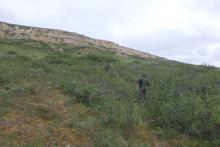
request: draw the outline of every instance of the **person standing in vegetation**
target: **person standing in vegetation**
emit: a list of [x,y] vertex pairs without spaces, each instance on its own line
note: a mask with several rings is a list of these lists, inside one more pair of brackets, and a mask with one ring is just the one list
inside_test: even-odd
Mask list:
[[149,81],[146,75],[142,75],[142,77],[138,80],[139,92],[138,94],[139,98],[139,102],[144,102],[146,96],[147,88],[148,87],[150,86]]

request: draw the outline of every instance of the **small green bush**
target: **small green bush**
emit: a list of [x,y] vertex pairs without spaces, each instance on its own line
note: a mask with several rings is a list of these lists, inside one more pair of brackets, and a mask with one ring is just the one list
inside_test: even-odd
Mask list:
[[70,80],[70,81],[67,80],[61,83],[61,87],[63,90],[65,94],[69,95],[69,96],[74,98],[74,100],[85,103],[87,103],[87,104],[93,101],[93,102],[96,101],[101,98],[102,94],[102,91],[97,88],[93,86],[74,81]]
[[25,55],[18,55],[18,57],[17,58],[22,61],[31,61],[33,60],[29,57]]
[[117,61],[118,60],[111,55],[107,55],[97,54],[88,54],[85,58],[90,60],[93,61],[100,63],[113,63]]
[[103,103],[100,107],[100,110],[104,111],[105,115],[102,116],[102,122],[108,126],[109,125],[115,125],[115,124],[119,127],[125,129],[132,129],[139,121],[141,117],[140,109],[136,103],[127,101],[120,101],[116,99],[112,98],[103,98],[105,99]]
[[89,85],[85,86],[81,86],[80,88],[80,86],[76,89],[75,93],[76,99],[77,100],[81,102],[90,103],[92,101],[96,101],[94,100],[100,99],[100,98],[102,94],[102,92],[98,89],[92,86],[88,86]]
[[102,128],[104,129],[100,129],[96,131],[93,135],[93,137],[95,141],[95,146],[99,146],[110,147],[115,146],[119,147],[126,146],[126,142],[124,141],[123,137],[121,137],[118,131],[110,129],[111,128]]
[[77,87],[77,82],[72,80],[65,80],[61,82],[61,87],[63,90],[63,92],[71,97],[75,96],[75,90]]
[[4,76],[0,75],[0,86],[2,86],[7,83],[7,80]]
[[[214,113],[209,110],[209,107],[204,99],[200,95],[196,94],[189,93],[188,89],[180,89],[185,87],[183,87],[170,83],[166,80],[167,85],[160,82],[159,89],[155,88],[150,93],[150,98],[148,98],[146,105],[145,115],[149,115],[147,119],[153,119],[155,124],[162,127],[166,129],[169,128],[169,130],[175,129],[177,131],[186,134],[202,138],[209,138],[211,135],[210,129],[213,127],[215,118]],[[212,109],[216,107],[212,107]]]
[[78,129],[81,130],[86,130],[91,129],[97,125],[98,121],[95,117],[91,117],[80,119],[78,115],[79,114],[73,114],[71,117],[70,122],[68,124],[69,127],[72,128]]
[[50,66],[47,62],[33,62],[31,66],[31,68],[36,69],[41,69],[46,73],[48,73],[53,70],[52,69]]
[[13,55],[17,55],[18,54],[14,51],[7,51],[7,54]]
[[46,57],[46,61],[50,64],[58,64],[73,65],[71,64],[75,63],[75,61],[73,57],[67,54],[55,55],[57,54],[53,55],[49,55]]
[[11,85],[7,85],[6,87],[3,87],[7,89],[7,93],[8,97],[13,98],[17,98],[25,96],[27,93],[27,91],[25,87],[19,85],[13,84],[9,84]]

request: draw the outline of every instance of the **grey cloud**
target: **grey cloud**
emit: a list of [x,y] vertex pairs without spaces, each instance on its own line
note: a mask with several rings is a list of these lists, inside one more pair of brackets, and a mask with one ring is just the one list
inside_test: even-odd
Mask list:
[[11,23],[15,22],[19,22],[19,17],[15,15],[6,9],[4,9],[4,8],[0,6],[0,21],[11,22]]
[[[160,56],[185,62],[198,64],[205,63],[214,64],[220,67],[220,59],[218,59],[220,55],[220,48],[213,51],[209,50],[209,45],[220,42],[220,37],[215,34],[220,34],[220,30],[209,27],[206,27],[201,24],[196,24],[197,26],[191,26],[195,32],[191,34],[182,30],[162,30],[153,32],[152,34],[146,33],[142,35],[114,36],[111,29],[111,24],[122,24],[122,26],[134,21],[136,16],[142,16],[142,13],[148,13],[152,15],[150,11],[150,4],[156,0],[139,0],[135,1],[131,0],[110,0],[112,1],[94,0],[91,1],[85,0],[78,1],[74,0],[37,0],[39,1],[23,0],[18,1],[12,0],[8,0],[0,3],[0,21],[4,21],[26,25],[61,29],[75,32],[90,36],[91,37],[113,41],[129,47],[141,50]],[[192,12],[197,9],[203,9],[209,13],[219,17],[220,15],[220,1],[216,0],[194,0],[195,4],[190,9]]]
[[216,15],[219,15],[220,13],[220,8],[219,10],[220,6],[220,1],[218,0],[195,0],[194,8],[198,8],[203,9]]
[[[219,55],[220,55],[220,50],[218,50],[219,52],[218,53],[210,51],[209,49],[209,45],[215,44],[220,42],[220,38],[219,38],[213,33],[205,30],[202,32],[198,31],[198,34],[192,36],[187,34],[182,33],[184,32],[171,31],[167,32],[159,32],[153,35],[136,36],[135,38],[128,38],[121,42],[124,44],[127,44],[132,47],[138,49],[158,55],[164,57],[177,60],[188,63],[201,64],[206,63],[214,65],[218,65],[216,63],[220,61],[218,54]],[[220,65],[219,63],[218,66]]]
[[[41,27],[45,27],[61,29],[67,30],[84,34],[93,37],[103,39],[111,40],[112,39],[110,27],[111,23],[123,23],[130,22],[134,18],[136,13],[139,13],[138,9],[143,9],[140,3],[144,3],[144,6],[153,0],[140,0],[136,1],[130,0],[120,0],[122,1],[114,0],[109,1],[95,0],[90,1],[86,0],[77,1],[69,0],[65,0],[61,1],[55,0],[48,0],[46,1],[42,0],[34,1],[22,0],[20,1],[14,1],[9,10],[10,11],[17,16],[22,14],[23,23],[20,24],[32,25]],[[14,5],[19,5],[19,9]],[[6,6],[7,2],[6,1],[2,5],[5,3]],[[22,2],[24,5],[20,5]]]

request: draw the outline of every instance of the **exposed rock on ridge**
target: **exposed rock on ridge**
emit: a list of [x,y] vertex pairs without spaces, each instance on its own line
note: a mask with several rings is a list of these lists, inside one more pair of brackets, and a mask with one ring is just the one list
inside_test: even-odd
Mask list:
[[110,49],[115,52],[119,54],[133,55],[146,58],[156,58],[156,56],[143,52],[124,47],[112,42],[94,39],[91,38],[86,36],[71,32],[64,31],[60,30],[50,29],[41,28],[24,26],[11,24],[3,22],[0,22],[0,38],[13,39],[23,39],[39,41],[47,43],[58,43],[58,44],[62,43],[73,44],[77,46],[87,46],[99,48],[103,48]]

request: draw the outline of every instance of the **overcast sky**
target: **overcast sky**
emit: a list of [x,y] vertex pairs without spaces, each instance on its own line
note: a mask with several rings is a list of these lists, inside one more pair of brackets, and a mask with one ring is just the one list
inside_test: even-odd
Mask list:
[[114,41],[115,42],[128,47],[148,52],[163,57],[188,63],[199,64],[208,64],[218,66],[220,67],[220,0],[0,0],[0,21],[2,21],[24,25],[28,25],[41,27],[54,28],[75,32],[99,39]]

